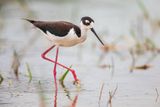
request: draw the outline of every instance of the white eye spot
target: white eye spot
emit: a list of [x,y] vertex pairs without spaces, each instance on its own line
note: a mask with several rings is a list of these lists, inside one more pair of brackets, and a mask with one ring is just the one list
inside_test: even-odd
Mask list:
[[87,20],[85,20],[86,23],[91,23]]
[[94,22],[91,22],[90,25],[92,28],[94,26]]

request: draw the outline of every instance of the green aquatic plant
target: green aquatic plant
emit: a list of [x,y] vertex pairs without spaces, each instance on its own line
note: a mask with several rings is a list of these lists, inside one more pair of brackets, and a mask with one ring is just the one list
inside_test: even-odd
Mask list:
[[30,67],[28,63],[26,63],[27,72],[28,74],[27,75],[29,78],[29,84],[32,80],[32,73]]
[[20,62],[20,58],[18,53],[15,49],[13,52],[13,58],[11,68],[12,68],[17,79],[19,78],[19,70]]
[[[64,74],[60,77],[59,81],[63,84],[64,80],[67,75],[69,71],[68,69],[67,69]],[[72,66],[71,64],[70,69]]]

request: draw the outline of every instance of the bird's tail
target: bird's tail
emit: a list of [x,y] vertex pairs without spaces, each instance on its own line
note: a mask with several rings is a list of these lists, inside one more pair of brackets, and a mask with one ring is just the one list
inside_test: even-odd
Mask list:
[[33,24],[36,22],[36,21],[25,18],[22,18],[22,20],[25,20]]

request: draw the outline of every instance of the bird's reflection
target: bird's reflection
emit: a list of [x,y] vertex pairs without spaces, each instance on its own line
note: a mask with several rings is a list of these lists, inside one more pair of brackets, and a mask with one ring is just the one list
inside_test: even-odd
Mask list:
[[55,82],[54,80],[55,85],[55,89],[54,102],[54,107],[57,107],[57,98],[58,90],[56,78],[55,77]]
[[76,107],[77,102],[78,98],[78,96],[77,94],[72,102],[70,107]]
[[71,99],[72,101],[70,94],[70,92],[65,85],[64,82],[60,82],[60,86],[61,85],[63,89],[66,94],[66,95],[70,101]]
[[60,82],[60,86],[61,85],[63,89],[66,94],[66,95],[71,102],[70,106],[68,107],[76,107],[77,102],[78,98],[78,93],[74,98],[73,100],[71,97],[70,92],[63,82]]
[[[69,103],[69,107],[76,107],[78,99],[79,94],[74,95],[74,97],[71,97],[71,93],[68,88],[67,88],[63,82],[60,82],[61,87],[62,85],[63,90],[67,97],[69,99],[71,103]],[[39,92],[38,90],[40,97],[40,107],[46,107],[46,105],[43,91],[43,87],[41,85],[40,80],[39,82],[38,88]],[[58,107],[57,103],[58,105],[57,101],[58,103],[58,88],[57,81],[54,81],[55,88],[54,93],[53,102],[54,104],[53,105],[54,107]],[[78,91],[77,92],[78,94]]]

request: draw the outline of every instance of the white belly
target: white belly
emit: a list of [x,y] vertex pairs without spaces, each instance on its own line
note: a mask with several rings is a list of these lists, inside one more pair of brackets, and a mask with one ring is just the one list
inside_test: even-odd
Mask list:
[[66,36],[62,37],[56,36],[47,31],[47,34],[44,35],[46,36],[48,40],[52,41],[55,45],[66,47],[70,47],[76,45],[85,41],[86,40],[86,36],[84,36],[78,37],[74,31],[74,29],[71,29],[70,31]]

